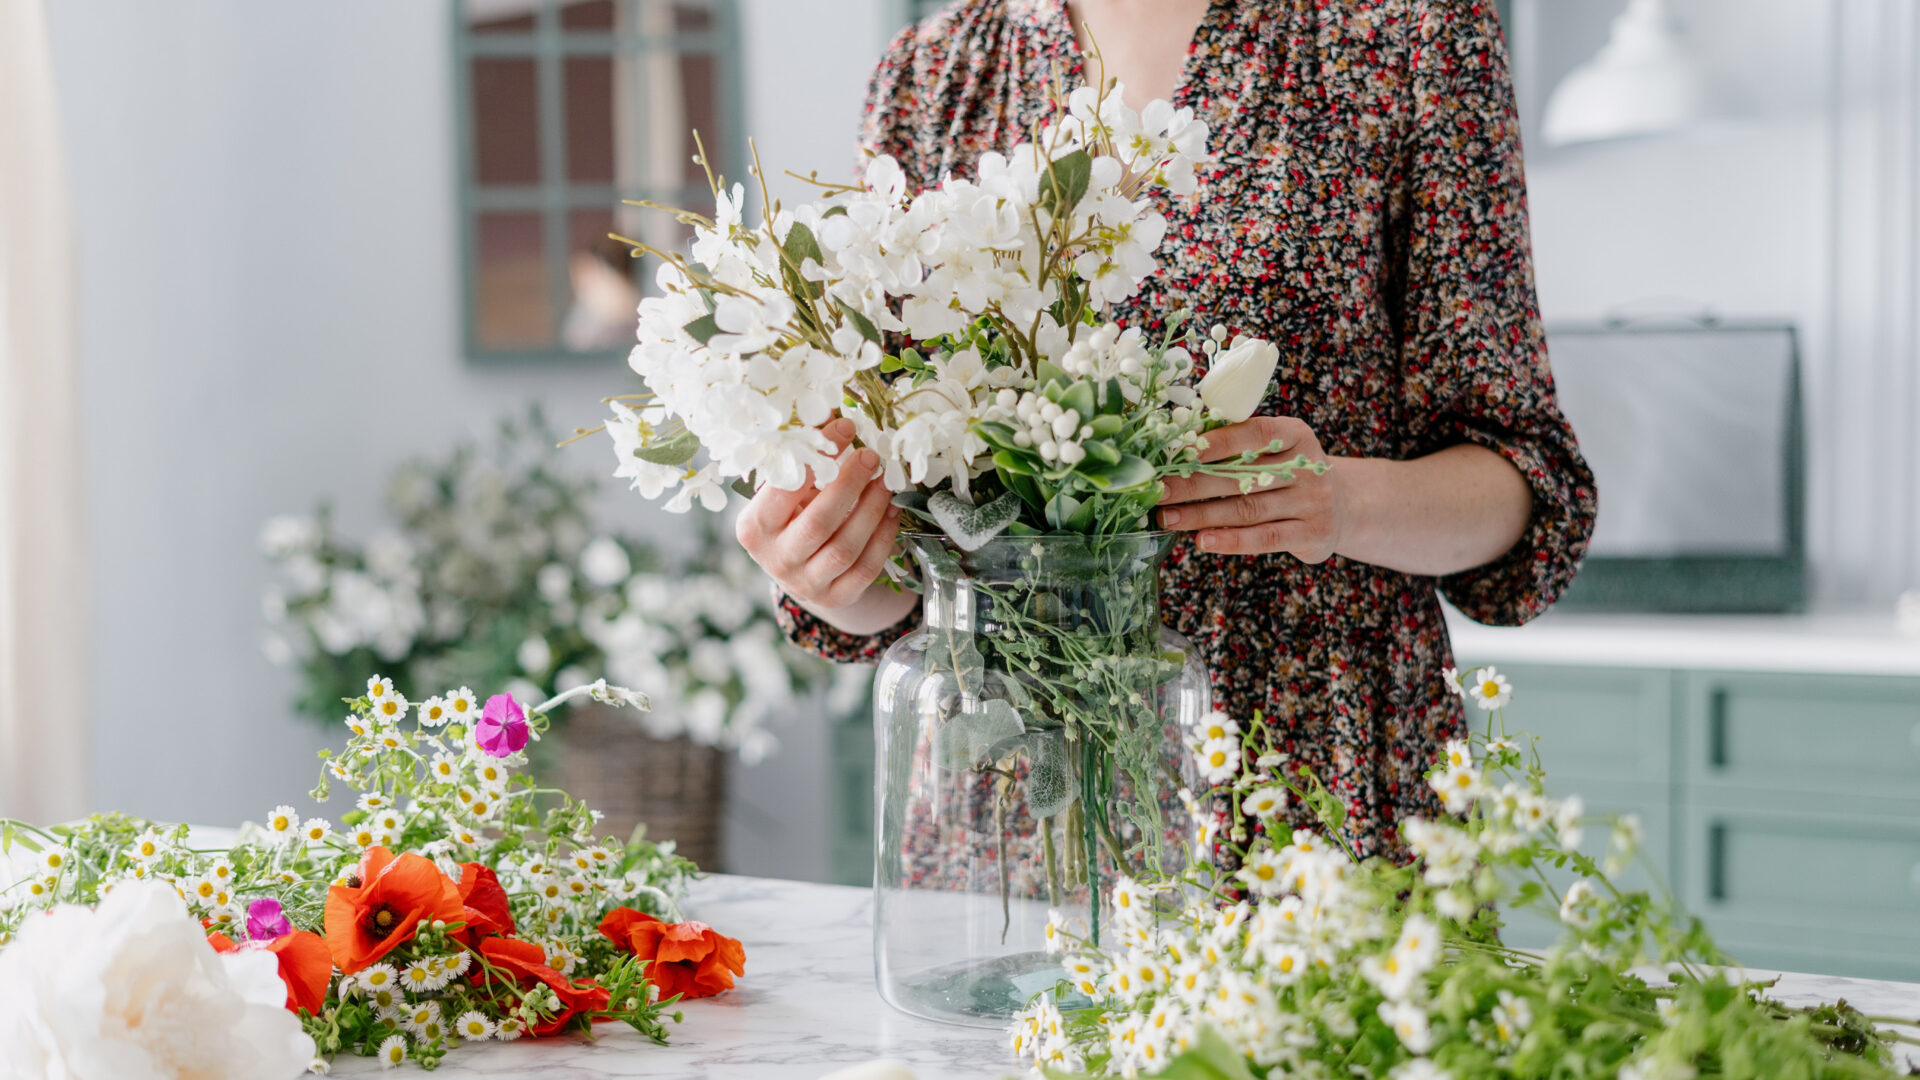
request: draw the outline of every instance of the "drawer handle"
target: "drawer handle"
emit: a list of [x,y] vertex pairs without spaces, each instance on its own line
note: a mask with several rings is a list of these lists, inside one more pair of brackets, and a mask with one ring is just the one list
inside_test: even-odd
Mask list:
[[[1708,762],[1714,769],[1725,769],[1728,764],[1728,696],[1725,688],[1715,688],[1710,695],[1708,705]],[[1920,726],[1916,726],[1915,739],[1916,750],[1920,752]]]
[[[1723,823],[1715,822],[1709,826],[1706,877],[1706,891],[1708,900],[1712,902],[1723,902],[1727,899],[1726,876],[1726,848],[1727,844],[1726,827]],[[1920,876],[1920,865],[1915,867],[1915,874]],[[1916,885],[1920,885],[1920,877],[1916,876]]]

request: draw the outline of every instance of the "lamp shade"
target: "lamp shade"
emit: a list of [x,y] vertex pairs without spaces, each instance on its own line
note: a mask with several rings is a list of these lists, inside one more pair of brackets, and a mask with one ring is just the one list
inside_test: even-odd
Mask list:
[[1548,144],[1559,145],[1668,132],[1690,125],[1715,112],[1716,100],[1710,81],[1685,42],[1664,0],[1631,0],[1627,8],[1613,23],[1609,41],[1592,59],[1571,71],[1551,94],[1545,109],[1543,134]]

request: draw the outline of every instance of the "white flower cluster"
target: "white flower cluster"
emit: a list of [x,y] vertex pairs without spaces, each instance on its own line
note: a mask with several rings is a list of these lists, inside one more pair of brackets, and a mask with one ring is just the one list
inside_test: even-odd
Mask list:
[[[997,374],[963,349],[895,401],[874,371],[882,362],[879,333],[905,331],[921,341],[961,333],[985,316],[1031,332],[1046,360],[1067,360],[1071,335],[1049,313],[1067,279],[1096,314],[1132,295],[1155,268],[1154,254],[1167,228],[1150,192],[1193,193],[1195,164],[1205,159],[1206,127],[1188,110],[1157,102],[1138,114],[1124,105],[1117,85],[1103,98],[1086,86],[1073,91],[1035,141],[979,158],[972,178],[950,177],[926,192],[911,194],[898,163],[882,156],[868,164],[862,183],[803,206],[780,210],[760,229],[743,224],[744,189],[716,192],[716,219],[696,228],[690,261],[665,261],[656,275],[660,294],[640,304],[639,344],[629,360],[652,396],[638,408],[616,403],[609,424],[621,476],[650,499],[674,488],[669,510],[723,505],[727,480],[751,476],[781,489],[798,489],[811,473],[823,482],[837,474],[833,447],[817,429],[857,390],[869,407],[850,411],[862,443],[881,453],[890,488],[951,482],[961,494],[988,448],[968,431],[988,407],[1007,408],[1000,391],[1033,388],[1031,370]],[[692,463],[695,443],[708,454],[704,464]],[[1126,356],[1099,359],[1124,367]],[[1074,371],[1092,358],[1074,356]]]

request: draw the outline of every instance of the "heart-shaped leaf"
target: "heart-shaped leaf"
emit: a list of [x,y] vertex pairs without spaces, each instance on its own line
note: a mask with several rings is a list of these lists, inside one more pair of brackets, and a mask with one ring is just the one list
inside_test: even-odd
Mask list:
[[996,746],[1006,740],[1019,737],[1025,730],[1012,704],[1004,700],[994,699],[979,702],[976,710],[957,714],[946,721],[935,733],[933,751],[936,764],[943,768],[959,770],[973,768],[987,761]]
[[930,495],[927,507],[929,513],[955,545],[966,551],[977,550],[1000,533],[1019,516],[1022,504],[1018,496],[1008,492],[987,503],[976,506],[965,502],[950,492],[943,490]]
[[1077,797],[1068,760],[1057,731],[1030,735],[1028,739],[1030,763],[1026,781],[1028,813],[1035,818],[1051,817],[1065,810]]

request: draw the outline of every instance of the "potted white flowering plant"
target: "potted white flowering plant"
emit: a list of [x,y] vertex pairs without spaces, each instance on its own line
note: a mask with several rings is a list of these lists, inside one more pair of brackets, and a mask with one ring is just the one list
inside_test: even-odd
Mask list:
[[892,648],[876,677],[875,713],[881,769],[876,943],[883,992],[900,1008],[943,1019],[996,1023],[1024,1001],[1026,983],[1050,970],[1033,901],[1084,907],[1097,936],[1102,880],[1159,862],[1178,827],[1169,736],[1206,709],[1207,680],[1185,640],[1160,626],[1158,568],[1172,541],[1149,522],[1166,477],[1227,476],[1249,489],[1327,466],[1272,446],[1220,461],[1201,460],[1206,431],[1249,418],[1264,397],[1279,354],[1273,344],[1179,315],[1155,333],[1117,324],[1111,312],[1151,275],[1166,224],[1156,200],[1191,196],[1208,135],[1205,123],[1161,100],[1136,114],[1106,82],[1052,93],[1052,115],[1011,152],[983,154],[967,175],[912,193],[896,161],[876,157],[856,185],[821,185],[818,200],[784,208],[762,193],[763,220],[747,223],[744,188],[710,176],[716,216],[676,212],[694,233],[689,253],[656,251],[658,294],[643,301],[632,365],[647,389],[614,399],[607,426],[623,478],[674,510],[725,505],[727,487],[794,489],[833,478],[849,459],[821,430],[836,418],[852,422],[854,445],[874,451],[903,516],[917,575],[896,564],[894,577],[923,592],[925,626]]
[[362,692],[358,673],[378,665],[408,685],[499,686],[524,703],[545,700],[604,676],[649,690],[655,709],[643,715],[578,704],[558,716],[564,735],[536,764],[594,803],[623,831],[644,820],[704,863],[716,862],[727,756],[757,763],[778,745],[770,726],[822,680],[827,666],[780,644],[765,587],[741,567],[744,557],[706,526],[688,553],[669,560],[644,539],[610,533],[594,522],[592,499],[602,481],[554,453],[554,438],[537,413],[501,423],[498,440],[486,451],[463,445],[440,459],[410,461],[394,471],[386,499],[395,523],[361,546],[337,535],[325,506],[311,516],[275,517],[263,529],[262,544],[278,571],[265,599],[270,657],[301,669],[300,709],[321,720],[337,720],[342,702]]

